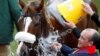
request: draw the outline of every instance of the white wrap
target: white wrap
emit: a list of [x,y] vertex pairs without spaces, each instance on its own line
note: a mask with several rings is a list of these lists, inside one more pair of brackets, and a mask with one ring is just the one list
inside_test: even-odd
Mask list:
[[23,42],[27,42],[33,44],[36,40],[36,36],[27,32],[18,32],[15,36],[15,40],[22,41]]

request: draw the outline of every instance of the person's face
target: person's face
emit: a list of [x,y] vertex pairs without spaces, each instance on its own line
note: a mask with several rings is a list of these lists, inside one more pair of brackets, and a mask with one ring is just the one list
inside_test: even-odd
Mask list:
[[90,34],[89,33],[84,31],[85,32],[82,32],[79,39],[78,40],[78,45],[79,49],[81,47],[86,47],[92,45],[91,41],[90,40]]

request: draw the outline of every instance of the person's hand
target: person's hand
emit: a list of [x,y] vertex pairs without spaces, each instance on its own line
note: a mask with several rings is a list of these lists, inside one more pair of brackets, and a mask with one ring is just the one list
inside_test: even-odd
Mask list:
[[69,21],[63,23],[68,27],[72,29],[76,28],[76,25],[73,23]]
[[61,49],[62,45],[60,43],[56,42],[55,42],[51,45],[52,47],[53,48],[57,51]]
[[89,4],[84,2],[82,5],[83,5],[83,10],[88,14],[91,16],[95,13],[94,12],[90,6]]

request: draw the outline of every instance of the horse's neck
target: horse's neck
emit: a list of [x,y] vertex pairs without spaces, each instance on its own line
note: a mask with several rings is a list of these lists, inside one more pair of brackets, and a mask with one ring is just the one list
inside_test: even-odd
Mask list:
[[58,10],[57,5],[65,1],[63,0],[61,0],[57,1],[59,0],[55,0],[47,6],[47,13],[49,18],[51,19],[52,17],[56,18],[54,19],[58,21],[57,22],[61,24],[61,27],[62,25],[65,29],[66,27],[63,22],[64,22],[64,21],[61,15]]

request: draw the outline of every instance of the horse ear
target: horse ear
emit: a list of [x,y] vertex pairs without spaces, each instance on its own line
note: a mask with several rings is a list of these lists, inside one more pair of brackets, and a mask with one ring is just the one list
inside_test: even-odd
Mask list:
[[44,0],[33,0],[30,4],[31,6],[35,6],[35,8],[37,11],[41,11],[43,9],[44,5]]
[[20,5],[22,9],[24,9],[26,5],[23,0],[19,0],[19,5]]
[[41,0],[40,7],[38,7],[42,10],[44,6],[44,0]]

